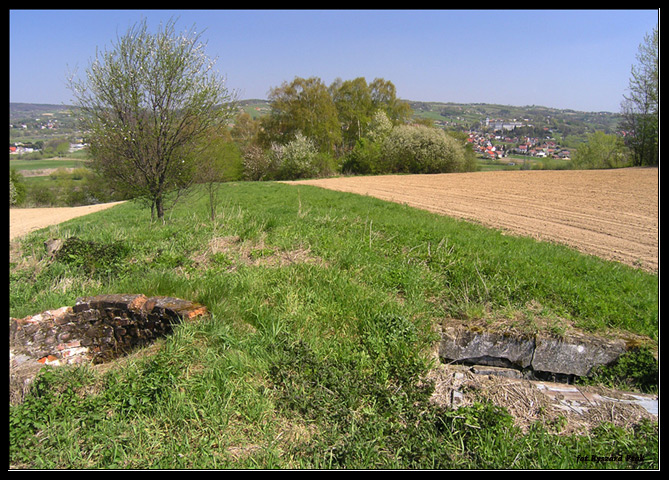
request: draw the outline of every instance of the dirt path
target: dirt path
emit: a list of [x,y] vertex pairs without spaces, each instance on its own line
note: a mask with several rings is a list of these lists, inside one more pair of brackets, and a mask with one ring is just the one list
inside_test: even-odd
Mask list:
[[9,209],[10,225],[10,241],[18,237],[28,233],[51,225],[55,225],[74,218],[109,208],[124,202],[122,201],[102,204],[73,207],[39,208]]
[[658,271],[659,245],[659,171],[655,168],[629,168],[616,170],[560,171],[508,171],[429,175],[414,175],[336,178],[301,181],[292,183],[314,185],[330,189],[361,194],[401,203],[446,215],[478,222],[484,225],[509,231],[518,234],[568,245],[583,252],[653,271]]

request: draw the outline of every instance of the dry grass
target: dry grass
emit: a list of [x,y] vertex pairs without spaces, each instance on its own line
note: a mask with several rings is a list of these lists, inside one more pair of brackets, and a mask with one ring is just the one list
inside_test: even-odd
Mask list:
[[229,261],[228,270],[235,271],[240,265],[253,266],[280,267],[300,263],[313,264],[325,266],[326,262],[322,259],[312,254],[310,248],[300,247],[289,250],[282,250],[275,247],[268,246],[264,235],[255,241],[244,241],[239,236],[233,235],[229,236],[217,236],[210,239],[206,248],[196,253],[191,258],[201,268],[210,267],[216,255],[224,255]]
[[[615,398],[620,395],[612,390],[601,387],[591,387],[579,386],[577,390],[583,394],[583,401],[571,408],[569,399],[560,394],[548,394],[540,387],[548,383],[476,374],[468,367],[456,365],[440,365],[430,371],[427,379],[435,382],[435,390],[431,398],[432,403],[449,408],[472,405],[477,402],[487,401],[504,408],[511,414],[516,425],[525,431],[537,422],[552,428],[557,433],[566,435],[587,433],[599,425],[606,422],[622,427],[637,423],[642,419],[656,419],[640,405],[609,401],[601,401],[601,397]],[[568,387],[560,384],[557,388]]]

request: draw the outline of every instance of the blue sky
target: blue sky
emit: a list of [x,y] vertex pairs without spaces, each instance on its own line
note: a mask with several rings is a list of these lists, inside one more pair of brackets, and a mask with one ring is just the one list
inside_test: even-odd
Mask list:
[[10,102],[70,104],[73,96],[64,83],[69,71],[83,71],[98,49],[109,47],[133,25],[144,18],[153,31],[171,18],[177,19],[177,31],[195,26],[207,43],[206,54],[217,58],[217,70],[227,77],[227,88],[238,92],[239,99],[266,98],[269,90],[297,77],[319,77],[328,85],[338,77],[346,80],[358,77],[388,79],[396,86],[398,97],[408,100],[516,105],[536,105],[586,111],[619,111],[639,45],[659,22],[658,10],[176,10],[10,10]]

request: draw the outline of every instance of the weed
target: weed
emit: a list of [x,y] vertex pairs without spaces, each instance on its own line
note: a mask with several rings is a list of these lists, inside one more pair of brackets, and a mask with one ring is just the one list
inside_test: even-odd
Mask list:
[[102,243],[91,240],[83,240],[77,237],[73,236],[66,239],[63,245],[55,254],[55,259],[63,263],[73,266],[88,275],[105,276],[116,274],[123,269],[123,261],[128,252],[127,246],[123,243],[119,241],[110,243]]
[[[96,396],[81,395],[80,390],[92,381],[90,371],[81,375],[82,369],[66,372],[46,367],[35,380],[24,402],[11,408],[9,418],[10,464],[15,466],[28,465],[35,468],[63,467],[68,466],[76,468],[76,464],[68,464],[62,460],[72,456],[78,442],[76,438],[80,432],[92,429],[104,418],[104,409]],[[79,457],[77,462],[83,462]]]
[[581,379],[581,382],[588,384],[599,384],[606,385],[613,388],[619,388],[625,390],[635,390],[646,393],[657,393],[659,386],[659,367],[658,362],[651,351],[648,347],[639,347],[630,350],[619,357],[613,364],[600,366],[595,368],[590,378]]

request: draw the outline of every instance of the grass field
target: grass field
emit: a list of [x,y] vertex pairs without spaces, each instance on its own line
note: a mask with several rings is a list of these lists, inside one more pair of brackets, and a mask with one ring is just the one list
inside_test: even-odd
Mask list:
[[[626,331],[658,341],[658,275],[578,253],[570,248],[502,234],[497,230],[373,198],[303,186],[268,183],[226,183],[215,223],[209,220],[206,198],[195,193],[168,213],[165,224],[150,223],[148,209],[128,203],[28,235],[10,251],[10,316],[19,317],[74,303],[76,297],[104,293],[137,293],[174,296],[203,303],[212,313],[207,319],[182,326],[168,338],[113,365],[49,370],[38,378],[28,399],[10,409],[10,466],[21,468],[658,468],[658,425],[646,422],[624,429],[605,424],[581,435],[561,435],[557,425],[537,424],[527,432],[520,431],[504,411],[489,403],[447,412],[429,403],[430,387],[420,381],[430,366],[434,323],[445,318],[500,321],[525,329]],[[115,249],[92,264],[76,260],[68,264],[47,258],[42,243],[49,238],[75,236]],[[586,458],[617,455],[641,457],[641,462],[589,462]]]
[[327,178],[297,182],[336,190],[368,195],[405,204],[441,214],[473,221],[514,234],[556,242],[599,257],[614,260],[651,271],[657,271],[659,256],[659,173],[657,168],[621,168],[604,170],[573,170],[484,172],[432,175],[398,175]]
[[68,157],[56,158],[34,159],[28,160],[17,158],[10,158],[9,166],[27,176],[31,175],[31,172],[36,171],[51,171],[60,168],[78,168],[87,164],[87,160],[80,156],[70,156]]

